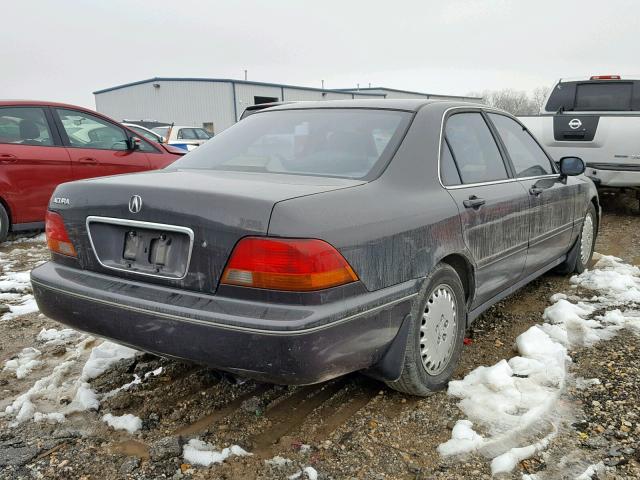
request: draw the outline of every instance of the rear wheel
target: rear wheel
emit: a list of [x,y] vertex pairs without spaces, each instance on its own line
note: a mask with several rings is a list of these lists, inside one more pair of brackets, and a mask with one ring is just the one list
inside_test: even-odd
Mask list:
[[593,255],[597,228],[597,216],[595,208],[593,204],[590,204],[584,218],[578,242],[579,247],[576,263],[574,270],[577,273],[582,273],[587,267]]
[[464,291],[462,284],[455,270],[449,265],[439,264],[430,276],[417,301],[412,316],[412,324],[408,335],[403,370],[398,380],[386,384],[394,389],[411,395],[424,396],[446,387],[461,355],[465,330],[466,310]]
[[0,242],[4,242],[7,237],[9,229],[9,218],[6,210],[0,202]]

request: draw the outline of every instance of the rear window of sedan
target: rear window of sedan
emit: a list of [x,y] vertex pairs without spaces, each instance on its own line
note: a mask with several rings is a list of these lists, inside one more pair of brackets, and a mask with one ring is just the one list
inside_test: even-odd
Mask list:
[[273,173],[325,176],[359,179],[384,166],[391,157],[401,140],[412,118],[411,112],[391,110],[322,108],[267,111],[250,116],[212,139],[173,164],[170,168],[260,172]]

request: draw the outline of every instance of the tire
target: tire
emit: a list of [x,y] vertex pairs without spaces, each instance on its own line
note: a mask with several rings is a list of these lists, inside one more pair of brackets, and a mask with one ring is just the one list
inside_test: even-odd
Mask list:
[[7,237],[9,230],[10,221],[6,210],[0,202],[0,243],[5,241]]
[[[456,367],[461,355],[466,327],[466,306],[463,286],[457,273],[452,267],[446,264],[439,264],[429,276],[414,306],[407,341],[402,374],[398,380],[385,382],[389,387],[404,393],[419,396],[426,396],[434,392],[445,388]],[[436,352],[429,362],[429,351]],[[452,320],[455,324],[451,325]]]
[[577,241],[578,243],[578,253],[575,266],[573,271],[579,274],[584,272],[592,258],[594,249],[597,229],[597,214],[594,205],[590,203],[584,218],[580,234]]

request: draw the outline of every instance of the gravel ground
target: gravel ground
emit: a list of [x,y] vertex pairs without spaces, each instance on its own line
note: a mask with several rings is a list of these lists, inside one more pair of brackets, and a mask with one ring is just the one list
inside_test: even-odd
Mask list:
[[[223,479],[247,478],[274,479],[286,478],[311,465],[322,479],[490,479],[489,461],[476,455],[461,459],[442,459],[435,450],[439,444],[449,439],[454,422],[462,417],[455,399],[442,392],[425,399],[404,396],[358,373],[315,386],[290,388],[246,381],[194,365],[142,354],[119,362],[90,384],[98,394],[110,392],[140,376],[141,382],[101,400],[100,410],[71,414],[64,423],[27,422],[13,427],[9,417],[0,418],[0,479],[38,478]],[[640,381],[639,374],[640,338],[627,331],[594,347],[572,351],[571,381],[559,405],[560,432],[544,452],[520,463],[512,475],[504,477],[521,480],[526,473],[542,478],[573,478],[588,465],[602,462],[606,468],[593,479],[640,479]],[[541,320],[551,294],[570,290],[569,278],[549,273],[491,309],[473,324],[456,378],[461,378],[479,365],[490,365],[514,355],[514,338]],[[70,354],[78,338],[54,345],[38,343],[35,338],[43,328],[62,328],[40,314],[35,313],[0,321],[0,360],[3,364],[27,346],[36,346],[42,353],[43,364],[25,378],[18,380],[12,372],[0,370],[0,411]],[[631,263],[640,264],[640,216],[623,202],[607,198],[607,207],[596,250],[601,253],[616,255]],[[221,448],[235,443],[253,455],[232,457],[217,466],[199,467],[186,463],[181,454],[184,444],[195,437]],[[108,412],[114,415],[133,414],[142,419],[142,428],[134,434],[112,429],[100,419]],[[42,259],[33,243],[18,243],[0,248],[5,253],[21,248],[32,253],[22,264],[34,264]],[[78,376],[82,360],[68,374],[69,381]],[[578,379],[599,379],[599,385]],[[162,366],[162,373],[145,376]],[[53,411],[57,405],[38,405]],[[59,398],[63,406],[70,398]],[[264,462],[281,456],[280,461]]]

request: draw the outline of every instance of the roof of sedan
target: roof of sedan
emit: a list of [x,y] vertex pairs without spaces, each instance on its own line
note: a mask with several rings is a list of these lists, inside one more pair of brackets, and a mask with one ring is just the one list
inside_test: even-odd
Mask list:
[[411,111],[416,111],[427,105],[434,104],[469,105],[475,105],[468,102],[446,100],[418,99],[359,99],[355,100],[334,100],[312,101],[303,101],[288,103],[272,107],[264,110],[282,110],[299,109],[322,108],[360,108],[383,109],[393,109]]

